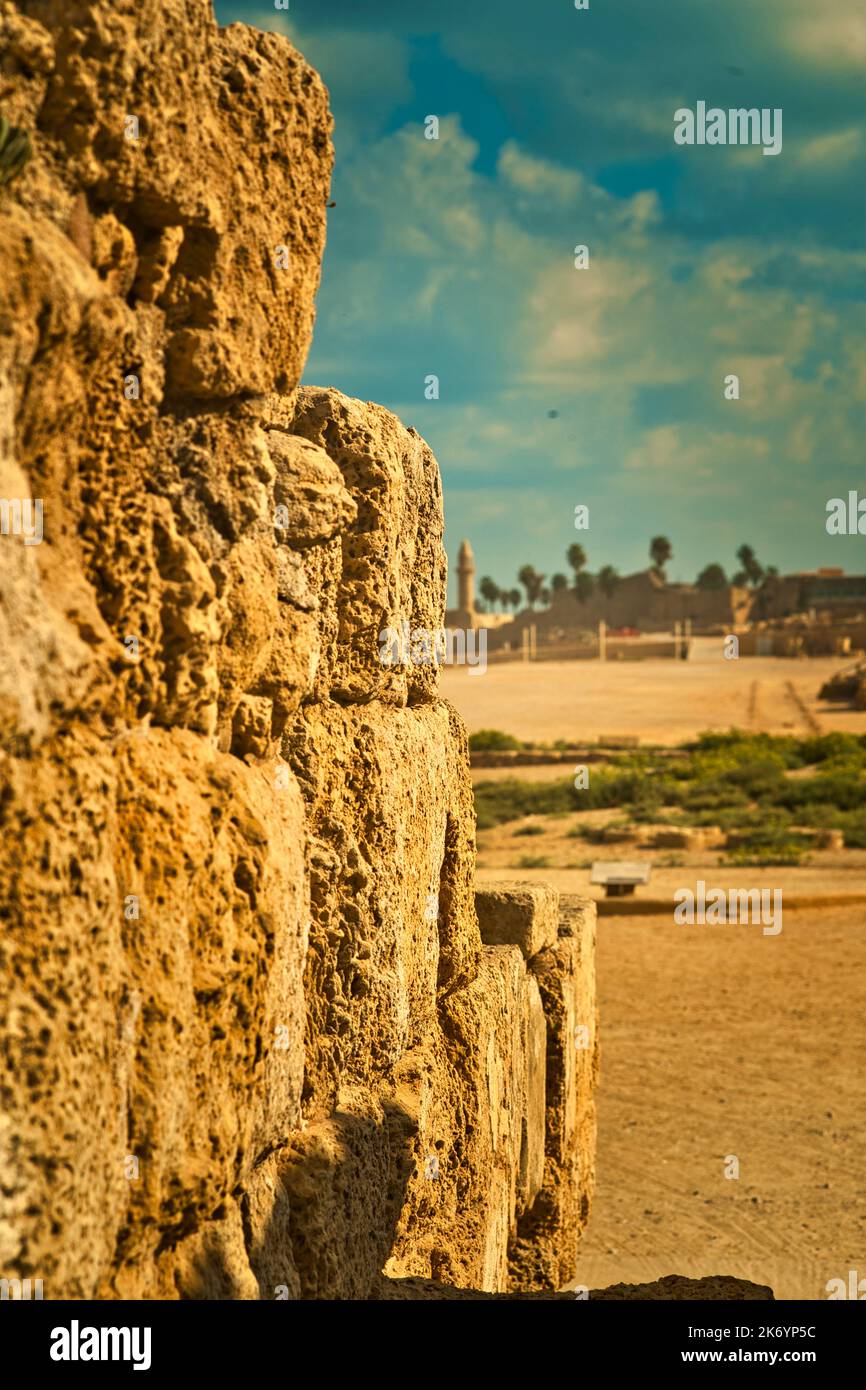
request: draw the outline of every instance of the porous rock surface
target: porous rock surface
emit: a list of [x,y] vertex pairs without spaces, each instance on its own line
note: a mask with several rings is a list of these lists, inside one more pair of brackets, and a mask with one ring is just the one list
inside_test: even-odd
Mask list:
[[[33,159],[0,197],[0,497],[43,508],[38,545],[8,524],[0,537],[0,1026],[0,1275],[42,1278],[46,1298],[370,1298],[384,1274],[492,1292],[551,1287],[571,1276],[592,1183],[595,1067],[594,914],[518,884],[514,909],[527,933],[511,934],[475,911],[473,810],[464,728],[438,693],[436,667],[382,662],[381,631],[441,628],[446,598],[439,469],[426,443],[382,407],[298,384],[312,332],[332,156],[327,98],[320,80],[284,38],[235,25],[219,30],[206,0],[0,0],[0,108],[31,135]],[[578,1052],[572,1034],[583,1021],[592,1043]]]

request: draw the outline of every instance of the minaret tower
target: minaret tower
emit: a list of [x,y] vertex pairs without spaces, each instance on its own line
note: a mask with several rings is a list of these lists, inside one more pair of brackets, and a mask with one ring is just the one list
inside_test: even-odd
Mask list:
[[458,578],[458,609],[472,617],[475,613],[474,592],[474,577],[476,569],[473,551],[468,541],[464,539],[461,543],[456,567]]

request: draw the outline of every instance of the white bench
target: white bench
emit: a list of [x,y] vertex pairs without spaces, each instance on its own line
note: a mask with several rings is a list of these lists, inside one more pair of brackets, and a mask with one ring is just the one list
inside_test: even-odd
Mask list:
[[606,896],[621,896],[633,894],[637,885],[648,883],[650,874],[650,866],[636,861],[597,861],[592,864],[591,883],[605,887]]

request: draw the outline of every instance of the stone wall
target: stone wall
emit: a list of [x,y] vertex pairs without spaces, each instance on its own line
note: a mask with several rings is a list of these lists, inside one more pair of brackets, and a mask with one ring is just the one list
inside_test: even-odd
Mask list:
[[[612,593],[606,595],[597,586],[585,602],[579,602],[572,588],[553,594],[548,608],[537,611],[526,609],[505,625],[498,622],[490,627],[488,642],[490,650],[497,651],[508,645],[513,650],[521,648],[524,628],[535,626],[537,643],[577,641],[581,632],[594,631],[601,620],[610,628],[635,627],[644,633],[671,632],[675,623],[689,621],[695,631],[742,625],[748,621],[753,600],[751,591],[730,584],[718,590],[701,590],[686,584],[669,584],[649,569],[620,577]],[[485,623],[482,616],[477,621],[480,626]]]
[[0,1042],[0,1275],[43,1278],[46,1297],[366,1298],[385,1274],[492,1292],[556,1287],[570,1277],[593,1182],[595,1031],[592,909],[522,885],[475,894],[473,809],[465,735],[457,714],[438,697],[434,667],[384,667],[377,637],[384,626],[441,627],[446,597],[439,468],[424,441],[383,408],[298,384],[311,337],[332,157],[326,92],[287,40],[236,25],[220,31],[205,0],[0,4],[1,113],[31,132],[33,159],[0,196],[0,497],[42,507],[43,536],[0,535]]

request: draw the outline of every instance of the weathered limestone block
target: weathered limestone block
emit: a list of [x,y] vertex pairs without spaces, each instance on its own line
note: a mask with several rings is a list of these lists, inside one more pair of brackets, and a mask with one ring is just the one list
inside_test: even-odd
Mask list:
[[[504,1290],[507,1280],[507,1247],[532,1176],[533,1156],[543,1148],[544,1112],[527,1090],[537,1060],[539,1016],[528,1020],[523,1012],[532,996],[523,959],[515,947],[484,947],[476,979],[441,999],[436,1027],[416,1053],[405,1056],[394,1074],[406,1108],[417,1117],[417,1156],[386,1272],[394,1277],[415,1274],[462,1286]],[[537,1056],[527,1058],[527,1035],[531,1036]]]
[[255,1170],[246,1184],[240,1204],[247,1244],[248,1259],[259,1286],[259,1297],[264,1300],[296,1300],[302,1297],[301,1280],[294,1262],[291,1222],[292,1213],[288,1194],[280,1176],[281,1154],[275,1153],[268,1156]]
[[259,1300],[260,1294],[259,1283],[250,1266],[241,1211],[238,1201],[231,1197],[220,1206],[214,1217],[150,1262],[125,1266],[109,1296],[123,1299],[248,1300]]
[[[238,729],[238,702],[246,696],[269,698],[272,710],[270,725],[256,742],[260,757],[274,752],[287,722],[316,685],[320,663],[336,631],[328,611],[328,594],[336,593],[341,533],[354,519],[356,510],[337,468],[323,451],[299,438],[272,431],[257,431],[256,443],[262,442],[259,496],[249,531],[231,548],[218,572],[223,583],[222,598],[231,615],[220,654],[221,746],[245,756],[244,729],[248,720],[242,712]],[[297,505],[286,502],[295,493]],[[231,717],[231,735],[224,732]]]
[[360,1088],[343,1091],[330,1118],[311,1125],[294,1135],[290,1146],[277,1157],[276,1170],[288,1200],[293,1258],[300,1285],[300,1297],[307,1299],[364,1299],[388,1256],[412,1163],[413,1121],[396,1105],[376,1101]]
[[543,1005],[537,982],[531,972],[524,976],[521,1026],[523,1030],[523,1048],[526,1070],[525,1090],[526,1106],[521,1118],[522,1132],[515,1212],[518,1218],[531,1207],[543,1185],[545,1160],[547,1028]]
[[[97,709],[101,699],[111,699],[108,666],[94,659],[95,631],[85,627],[86,637],[76,621],[75,608],[80,597],[94,623],[102,626],[96,606],[84,591],[84,584],[75,586],[78,592],[64,600],[47,590],[37,557],[38,546],[25,546],[22,541],[3,536],[0,546],[0,747],[19,755],[48,737],[58,709],[71,705],[84,709]],[[4,415],[0,408],[0,497],[33,502],[29,484],[4,447]]]
[[122,1165],[126,1147],[126,1094],[131,1063],[130,1004],[122,944],[123,904],[113,861],[116,842],[115,771],[110,753],[92,732],[78,727],[59,739],[44,741],[40,752],[28,758],[2,757],[3,829],[0,845],[3,920],[0,936],[0,1267],[5,1275],[43,1278],[46,1298],[91,1296],[111,1259],[129,1195]]
[[[560,898],[559,938],[574,943],[574,977],[576,991],[574,1057],[576,1108],[579,1125],[582,1118],[590,1117],[594,1127],[595,1115],[593,1102],[599,1067],[599,1043],[595,969],[597,910],[595,901],[564,893]],[[592,1149],[594,1153],[594,1128]]]
[[[28,206],[37,203],[58,222],[80,190],[85,195],[88,217],[109,209],[131,226],[138,248],[140,297],[146,303],[157,302],[166,317],[169,389],[174,397],[230,397],[242,391],[292,390],[299,379],[309,344],[324,236],[326,194],[332,159],[326,94],[320,80],[283,37],[238,25],[219,29],[207,0],[146,0],[125,12],[76,0],[20,4],[19,9],[34,16],[23,31],[13,8],[7,24],[15,32],[22,82],[3,104],[20,124],[38,124],[37,159],[17,181],[15,196]],[[127,117],[138,119],[137,138],[131,138]]]
[[[334,599],[340,615],[334,648],[327,654],[322,675],[333,698],[352,703],[375,696],[392,704],[414,703],[435,698],[438,671],[435,663],[394,665],[382,664],[380,634],[388,628],[401,631],[405,620],[410,630],[433,634],[443,626],[447,564],[442,546],[443,524],[441,481],[435,459],[423,439],[381,406],[355,401],[334,390],[308,387],[300,389],[292,430],[324,448],[338,466],[357,509],[357,522],[343,534],[341,578]],[[419,638],[416,655],[430,657]]]
[[355,521],[358,510],[347,491],[340,470],[324,450],[300,436],[273,429],[267,431],[268,448],[276,470],[274,498],[279,514],[275,518],[276,529],[284,531],[288,542],[296,549],[304,549],[329,540]]
[[[473,1283],[483,1289],[500,1290],[507,1286],[507,1251],[517,1200],[524,1117],[527,1111],[526,1081],[527,1074],[520,1014],[526,965],[514,947],[484,947],[478,981],[447,999],[442,1009],[445,1032],[462,1043],[464,1051],[451,1061],[459,1065],[464,1099],[478,1127],[467,1146],[467,1167],[473,1180],[474,1200],[468,1204],[470,1217],[476,1215],[484,1238],[474,1271],[466,1260],[462,1268],[454,1268],[453,1283]],[[481,1153],[471,1154],[475,1146],[483,1146]],[[459,1255],[451,1261],[457,1267]]]
[[[44,698],[58,717],[88,709],[195,730],[229,748],[236,702],[245,693],[273,698],[272,744],[316,675],[316,625],[278,622],[273,489],[276,476],[259,423],[290,412],[311,332],[332,155],[324,87],[284,38],[236,26],[218,30],[208,0],[150,0],[126,11],[72,2],[0,7],[5,115],[32,131],[33,157],[0,202],[0,434],[0,458],[21,472],[3,480],[11,497],[38,498],[44,507],[44,540],[39,551],[40,599],[52,608],[56,635],[53,668]],[[20,676],[24,704],[41,698],[20,641],[6,651],[0,694]],[[21,608],[37,609],[32,576],[19,578],[0,624],[20,623]],[[277,270],[272,252],[278,242],[288,249],[288,270]],[[218,412],[202,411],[202,399],[221,398]],[[283,391],[281,410],[265,403]]]
[[284,744],[284,755],[297,777],[306,806],[311,910],[310,948],[305,983],[308,1017],[308,1045],[305,1084],[306,1112],[310,1117],[326,1115],[345,1077],[373,1085],[427,1034],[435,1017],[437,992],[453,990],[475,976],[480,948],[472,894],[474,863],[473,822],[464,733],[450,708],[442,703],[398,710],[375,703],[363,706],[305,705]]
[[127,1185],[133,1226],[124,1254],[128,1261],[144,1258],[156,1227],[165,1235],[209,1214],[251,1171],[256,1158],[299,1124],[305,1014],[302,985],[309,910],[303,868],[303,808],[295,785],[277,786],[277,764],[247,770],[238,760],[216,753],[190,734],[154,732],[124,744],[118,802],[117,882],[126,903],[133,894],[138,916],[123,922],[130,994],[138,1006],[131,1027],[132,1065],[128,1081],[127,1152],[139,1157],[141,1176]]
[[79,264],[66,237],[46,217],[29,215],[5,194],[0,206],[0,474],[4,498],[39,510],[39,543],[31,545],[20,535],[4,535],[0,547],[0,625],[6,637],[0,649],[0,702],[21,724],[4,724],[4,738],[20,750],[22,739],[44,738],[71,713],[84,717],[119,707],[108,662],[123,650],[114,643],[92,587],[82,572],[81,543],[75,532],[81,513],[81,483],[74,468],[75,440],[88,429],[89,409],[85,362],[77,358],[73,343],[83,341],[91,372],[115,379],[130,311],[118,300],[114,316],[88,314],[88,296],[98,290],[95,274]]
[[3,880],[7,885],[0,971],[5,1123],[0,1131],[5,1193],[0,1208],[0,1262],[43,1276],[51,1295],[93,1296],[117,1260],[135,1266],[151,1262],[157,1242],[191,1231],[242,1181],[258,1154],[300,1122],[304,1015],[302,984],[306,927],[302,807],[293,782],[275,791],[272,775],[217,754],[190,733],[155,731],[127,739],[112,752],[92,737],[69,736],[28,761],[6,760]]
[[[159,557],[159,618],[162,664],[159,694],[153,711],[155,721],[167,726],[179,725],[211,736],[216,730],[219,689],[217,653],[223,627],[224,611],[218,603],[216,587],[210,571],[193,543],[180,533],[171,505],[164,498],[154,499],[150,518],[154,547]],[[142,638],[136,633],[134,640],[139,644]]]
[[559,895],[550,884],[515,881],[503,881],[475,889],[475,900],[481,934],[485,944],[513,944],[519,946],[526,960],[556,943],[559,918]]
[[273,702],[265,696],[242,696],[234,713],[231,751],[240,757],[248,757],[254,759],[266,757],[269,748],[273,711]]
[[594,1183],[595,1113],[593,1096],[598,1063],[594,960],[596,906],[590,900],[565,898],[557,943],[534,957],[530,966],[539,986],[547,1024],[545,1173],[542,1190],[521,1220],[510,1258],[510,1287],[517,1289],[560,1288],[573,1278],[580,1234],[587,1220]]

